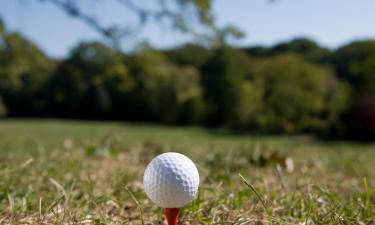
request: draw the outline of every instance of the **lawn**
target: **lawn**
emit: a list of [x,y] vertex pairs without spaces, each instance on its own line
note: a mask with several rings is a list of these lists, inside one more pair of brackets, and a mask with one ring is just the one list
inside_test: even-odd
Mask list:
[[177,151],[187,155],[196,163],[200,173],[201,182],[199,195],[195,201],[181,210],[181,224],[363,224],[375,224],[375,144],[366,144],[343,142],[324,142],[308,136],[259,136],[235,135],[220,131],[214,131],[193,127],[170,127],[148,124],[133,124],[117,122],[91,122],[56,120],[0,120],[0,224],[143,224],[164,224],[163,211],[150,202],[143,191],[142,182],[144,168],[151,159],[162,152]]

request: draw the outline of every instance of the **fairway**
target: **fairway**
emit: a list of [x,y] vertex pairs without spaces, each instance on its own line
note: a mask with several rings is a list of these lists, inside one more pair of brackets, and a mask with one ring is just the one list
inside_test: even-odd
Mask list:
[[151,159],[162,152],[177,151],[190,157],[197,165],[201,180],[198,198],[181,210],[181,224],[375,224],[375,144],[367,144],[344,142],[327,142],[308,136],[267,136],[237,135],[219,130],[211,130],[195,127],[170,127],[158,125],[115,122],[90,122],[63,120],[0,120],[0,224],[164,224],[163,211],[148,200],[143,190],[143,174],[145,167]]

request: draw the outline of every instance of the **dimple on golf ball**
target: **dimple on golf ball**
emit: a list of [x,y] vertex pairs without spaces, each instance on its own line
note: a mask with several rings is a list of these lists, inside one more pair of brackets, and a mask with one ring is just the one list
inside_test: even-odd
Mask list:
[[199,173],[194,163],[187,157],[179,153],[172,152],[168,152],[160,155],[153,159],[148,165],[144,174],[144,189],[148,197],[158,206],[164,208],[180,208],[193,200],[198,192],[199,180]]

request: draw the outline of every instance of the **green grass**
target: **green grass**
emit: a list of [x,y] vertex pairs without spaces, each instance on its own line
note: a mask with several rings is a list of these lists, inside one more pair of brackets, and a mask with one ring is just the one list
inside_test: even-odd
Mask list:
[[186,224],[375,224],[375,145],[343,142],[323,142],[307,136],[282,136],[284,137],[234,135],[192,127],[187,128],[162,126],[146,124],[132,124],[116,122],[91,122],[48,120],[0,120],[0,224],[157,224],[164,223],[162,210],[158,208],[147,199],[142,188],[143,171],[148,162],[159,153],[167,151],[178,151],[191,157],[198,167],[201,178],[200,192],[196,200],[182,209],[181,221]]

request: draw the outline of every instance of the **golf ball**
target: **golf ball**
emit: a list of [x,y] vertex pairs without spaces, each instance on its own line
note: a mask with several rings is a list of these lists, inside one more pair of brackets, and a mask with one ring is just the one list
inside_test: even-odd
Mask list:
[[199,180],[199,173],[194,163],[187,157],[179,153],[172,152],[168,152],[160,155],[153,159],[146,168],[144,175],[144,189],[148,197],[158,206],[164,208],[180,208],[193,200],[198,192]]

